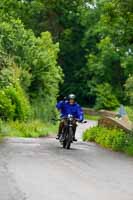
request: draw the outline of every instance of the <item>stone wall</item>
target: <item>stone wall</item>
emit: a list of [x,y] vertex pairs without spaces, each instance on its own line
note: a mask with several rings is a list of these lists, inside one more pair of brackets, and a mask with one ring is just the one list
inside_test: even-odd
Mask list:
[[125,120],[121,118],[122,119],[118,119],[109,117],[105,117],[101,118],[98,122],[98,125],[100,125],[111,128],[118,128],[122,129],[127,132],[130,132],[132,129],[132,124],[130,122],[126,121]]
[[85,114],[93,115],[94,116],[95,115],[96,117],[96,115],[104,117],[106,116],[107,117],[114,117],[118,114],[115,112],[105,110],[101,110],[97,111],[93,109],[89,108],[83,108]]

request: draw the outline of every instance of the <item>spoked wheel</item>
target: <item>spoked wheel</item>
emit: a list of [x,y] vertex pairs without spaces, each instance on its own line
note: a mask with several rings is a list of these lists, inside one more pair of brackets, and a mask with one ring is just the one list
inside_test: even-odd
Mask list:
[[63,134],[62,138],[63,136],[63,141],[62,142],[63,148],[66,148],[66,141],[67,129],[64,129],[63,133],[61,134]]
[[66,149],[70,149],[71,143],[72,142],[67,142],[66,147]]
[[73,131],[72,127],[69,127],[69,132],[67,136],[66,149],[70,149],[71,144],[73,141]]
[[63,135],[64,139],[65,140],[61,142],[63,146],[63,148],[70,149],[71,144],[73,141],[73,131],[72,127],[69,127],[69,129],[65,129]]

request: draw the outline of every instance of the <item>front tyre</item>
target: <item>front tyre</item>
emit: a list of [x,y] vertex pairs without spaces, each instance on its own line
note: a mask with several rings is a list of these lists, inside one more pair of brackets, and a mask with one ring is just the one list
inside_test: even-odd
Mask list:
[[66,148],[66,140],[64,140],[63,143],[63,148]]
[[69,131],[67,136],[66,149],[70,149],[71,144],[73,141],[73,131],[72,127],[69,127]]
[[70,149],[71,143],[72,142],[70,142],[66,144],[66,149]]

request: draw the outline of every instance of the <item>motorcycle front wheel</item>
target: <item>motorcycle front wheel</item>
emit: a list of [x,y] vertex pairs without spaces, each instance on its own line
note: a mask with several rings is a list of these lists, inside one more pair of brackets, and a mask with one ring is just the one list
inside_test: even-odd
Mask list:
[[71,144],[73,141],[73,131],[72,127],[69,127],[69,132],[67,136],[66,147],[66,149],[70,149]]
[[64,140],[63,143],[63,148],[66,148],[66,140]]

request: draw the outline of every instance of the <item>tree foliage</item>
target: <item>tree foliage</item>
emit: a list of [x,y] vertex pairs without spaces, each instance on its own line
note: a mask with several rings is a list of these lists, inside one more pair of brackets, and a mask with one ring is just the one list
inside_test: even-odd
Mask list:
[[[73,1],[65,0],[25,0],[21,1],[15,0],[0,0],[0,17],[0,67],[5,69],[1,71],[2,80],[1,84],[7,84],[11,75],[9,70],[6,74],[7,66],[12,66],[11,62],[15,63],[20,70],[20,84],[28,97],[30,102],[34,104],[35,113],[38,113],[36,106],[39,101],[41,106],[49,103],[53,106],[58,93],[58,87],[60,84],[60,94],[65,96],[71,92],[76,93],[78,99],[83,105],[92,106],[100,105],[100,108],[106,108],[110,109],[118,105],[118,103],[127,103],[125,96],[125,82],[127,86],[129,81],[127,81],[130,73],[131,77],[133,73],[133,8],[132,0],[122,1],[124,0],[77,0]],[[109,89],[106,101],[106,106],[101,101],[104,91],[106,94],[106,89]],[[61,85],[62,69],[64,74],[64,83]],[[41,110],[46,113],[48,111],[44,106]],[[101,92],[97,92],[99,87]]]
[[[59,47],[58,43],[54,44],[52,40],[50,32],[43,32],[40,36],[36,37],[32,30],[26,29],[20,20],[12,18],[10,15],[8,18],[0,21],[0,80],[1,96],[4,90],[5,99],[6,97],[13,107],[15,112],[12,111],[12,119],[26,119],[30,111],[30,102],[32,106],[37,100],[39,108],[39,101],[43,101],[43,108],[48,106],[46,102],[50,102],[51,100],[56,103],[56,97],[58,93],[58,86],[62,79],[62,72],[57,62]],[[52,103],[51,115],[54,110],[53,104]],[[5,104],[0,103],[4,110]],[[9,118],[10,115],[6,115],[5,118]],[[4,111],[3,111],[1,115],[4,115]]]
[[133,76],[129,76],[129,77],[126,82],[125,87],[126,92],[126,96],[128,99],[130,103],[130,105],[132,105],[133,107]]

